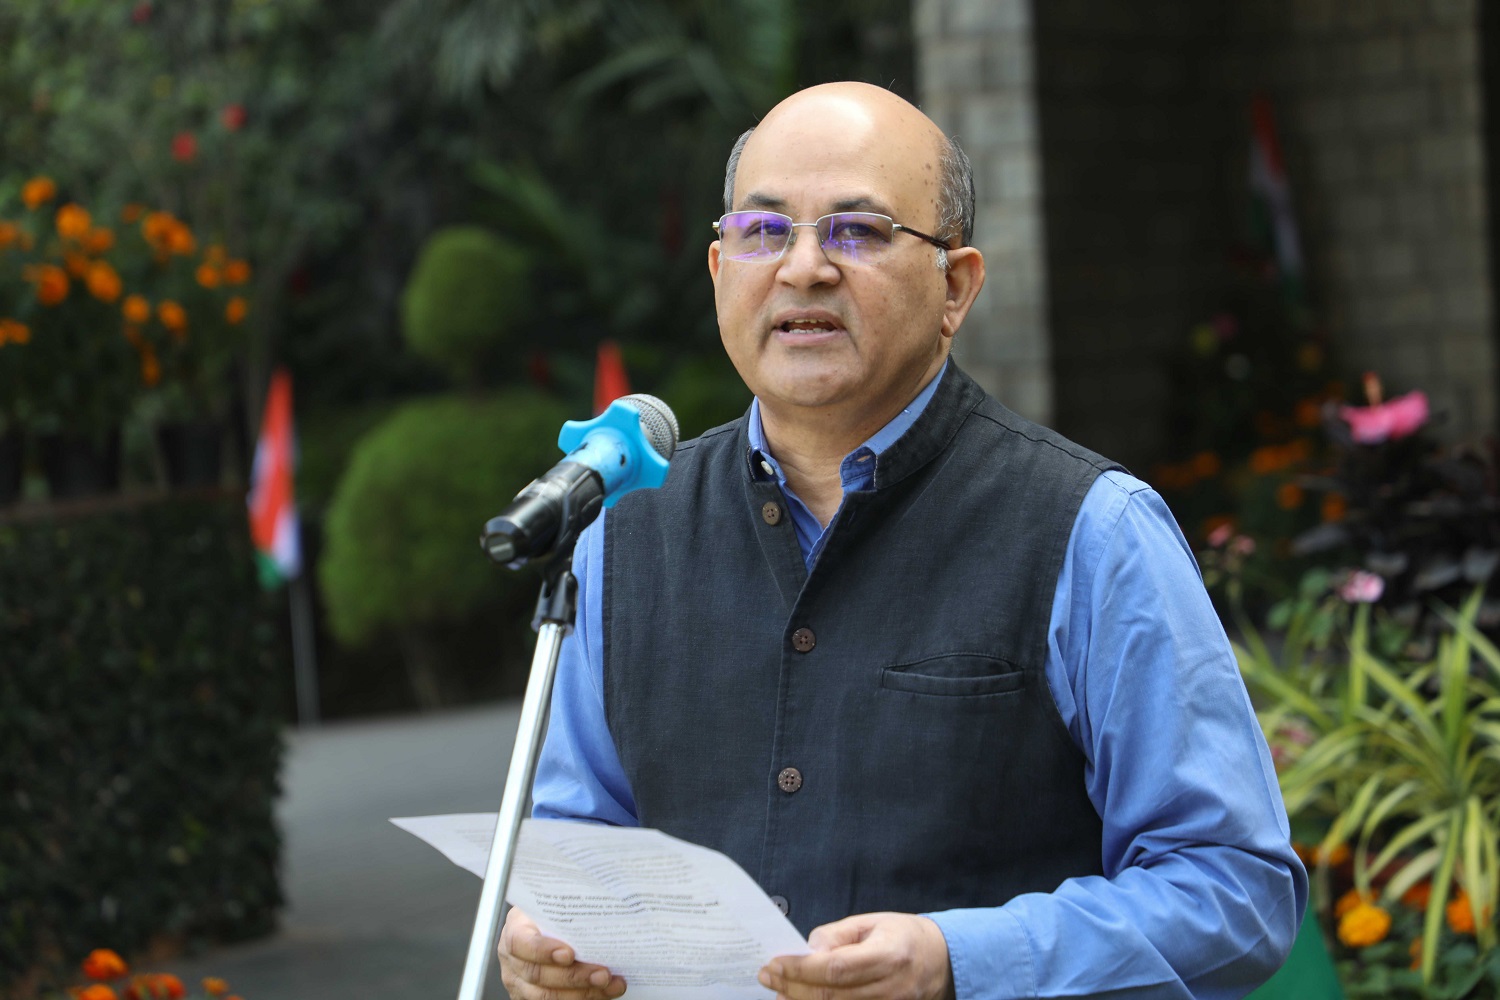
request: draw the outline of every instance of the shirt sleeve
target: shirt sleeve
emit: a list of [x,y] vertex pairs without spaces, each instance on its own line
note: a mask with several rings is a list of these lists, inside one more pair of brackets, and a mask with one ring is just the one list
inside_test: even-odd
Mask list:
[[573,571],[578,583],[576,627],[562,642],[551,701],[547,734],[540,754],[532,792],[534,817],[591,821],[623,826],[638,826],[633,796],[607,725],[603,691],[602,611],[604,513],[582,533],[574,552]]
[[1051,893],[1022,894],[1000,907],[933,913],[948,942],[958,1000],[1007,1000],[1024,997],[1240,998],[1279,968],[1292,945],[1307,898],[1307,874],[1291,850],[1286,816],[1270,757],[1225,634],[1204,589],[1190,549],[1158,494],[1128,475],[1108,472],[1096,481],[1079,512],[1059,579],[1049,630],[1048,683],[1062,719],[1085,756],[1087,791],[1103,822],[1102,875],[1069,879]]

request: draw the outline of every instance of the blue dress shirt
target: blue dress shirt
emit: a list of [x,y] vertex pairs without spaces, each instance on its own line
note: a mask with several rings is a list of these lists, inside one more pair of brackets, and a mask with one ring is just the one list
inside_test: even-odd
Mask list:
[[[958,1000],[1006,1000],[1035,997],[1240,998],[1250,987],[1247,977],[1267,978],[1288,952],[1309,893],[1306,873],[1290,848],[1289,830],[1274,769],[1224,632],[1205,592],[1191,551],[1159,495],[1126,473],[1108,472],[1098,478],[1081,505],[1057,583],[1050,621],[1046,679],[1062,719],[1085,758],[1087,792],[1103,821],[1102,875],[1069,879],[1052,892],[1019,895],[1001,906],[930,913],[947,941]],[[603,700],[602,599],[603,516],[581,537],[574,559],[579,586],[579,622],[563,644],[546,738],[533,791],[535,816],[637,825],[633,797],[608,730]],[[842,461],[843,491],[871,488],[875,456],[899,438],[924,410],[942,376],[941,372],[898,416]],[[749,440],[781,485],[809,569],[823,548],[825,529],[789,486],[766,445],[757,401],[750,407]]]

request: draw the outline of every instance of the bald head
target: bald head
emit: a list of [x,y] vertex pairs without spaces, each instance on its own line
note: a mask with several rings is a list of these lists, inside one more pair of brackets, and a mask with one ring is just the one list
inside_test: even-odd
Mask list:
[[[863,129],[880,136],[884,143],[911,156],[936,156],[937,165],[936,203],[938,221],[933,234],[954,246],[969,246],[973,237],[974,199],[972,168],[957,142],[947,137],[925,114],[900,96],[875,86],[854,81],[817,85],[789,96],[768,113],[758,128],[767,132],[789,131],[815,135],[818,123],[829,129]],[[735,186],[739,163],[757,128],[751,128],[739,137],[728,158],[724,191],[724,211],[729,212],[735,209]]]

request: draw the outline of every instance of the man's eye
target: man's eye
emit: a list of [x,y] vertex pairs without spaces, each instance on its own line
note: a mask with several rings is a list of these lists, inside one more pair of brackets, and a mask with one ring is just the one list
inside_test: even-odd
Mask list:
[[751,225],[750,235],[770,237],[778,237],[786,235],[788,228],[786,223],[780,220],[770,219],[766,220],[759,220]]
[[830,234],[832,239],[841,242],[864,242],[879,239],[879,231],[868,223],[857,221],[841,221],[834,224]]

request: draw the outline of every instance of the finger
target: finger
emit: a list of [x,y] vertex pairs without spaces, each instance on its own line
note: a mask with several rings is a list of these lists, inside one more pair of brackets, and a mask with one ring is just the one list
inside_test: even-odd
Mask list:
[[544,935],[525,914],[513,909],[502,930],[499,944],[501,954],[511,954],[524,961],[557,965],[570,965],[575,957],[571,947],[561,940]]
[[515,975],[513,971],[502,966],[502,983],[512,1000],[617,1000],[625,991],[625,981],[619,977],[612,977],[606,988],[595,987],[579,988],[547,986],[526,981]]
[[851,988],[879,981],[889,975],[894,969],[893,957],[888,950],[872,943],[857,942],[802,956],[785,956],[772,959],[765,968],[770,982],[762,984],[795,997],[803,994],[785,989],[793,986]]
[[823,951],[863,940],[873,928],[880,914],[856,914],[856,915],[815,927],[807,939],[813,951]]

